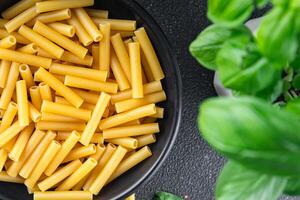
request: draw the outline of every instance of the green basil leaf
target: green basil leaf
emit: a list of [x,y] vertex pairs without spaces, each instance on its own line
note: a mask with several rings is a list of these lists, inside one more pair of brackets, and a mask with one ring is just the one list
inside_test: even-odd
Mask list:
[[270,0],[256,0],[256,3],[259,8],[262,8],[268,4]]
[[296,98],[298,99],[289,100],[291,101],[287,102],[286,107],[285,106],[286,111],[287,111],[296,115],[300,120],[300,98]]
[[300,74],[297,74],[294,78],[292,84],[295,89],[300,89]]
[[213,70],[217,69],[216,60],[216,56],[219,51],[223,46],[225,42],[232,39],[239,40],[246,40],[250,37],[251,33],[246,27],[242,26],[237,28],[231,29],[216,25],[212,25],[203,31],[197,38],[190,46],[190,50],[191,54],[195,57],[200,64],[209,69]]
[[254,9],[254,5],[253,0],[242,0],[244,1],[236,0],[209,0],[208,3],[208,17],[213,23],[228,27],[235,27],[243,24],[251,15]]
[[287,178],[282,177],[263,174],[253,170],[251,170],[233,161],[229,161],[225,166],[222,171],[217,181],[216,192],[216,200],[256,200],[260,199],[275,200],[279,198],[282,193],[287,183]]
[[299,71],[300,69],[300,55],[295,56],[297,57],[288,65],[297,71]]
[[158,192],[154,195],[156,196],[152,199],[155,200],[183,200],[183,198],[177,196],[170,193],[164,192]]
[[216,98],[206,101],[201,105],[198,123],[203,137],[220,153],[250,168],[264,173],[276,175],[287,175],[291,176],[300,174],[300,136],[299,132],[300,128],[300,124],[298,118],[293,114],[277,108],[262,100],[253,97],[223,98]]
[[281,7],[275,7],[264,17],[258,29],[257,36],[257,42],[260,50],[263,55],[267,57],[271,61],[277,63],[280,68],[285,67],[287,63],[293,60],[296,56],[298,45],[297,29],[295,19],[295,12],[291,10],[287,10]]
[[272,4],[276,6],[280,6],[286,8],[288,8],[289,5],[291,0],[272,0]]
[[293,177],[289,178],[286,186],[284,190],[284,194],[291,195],[300,195],[300,177]]

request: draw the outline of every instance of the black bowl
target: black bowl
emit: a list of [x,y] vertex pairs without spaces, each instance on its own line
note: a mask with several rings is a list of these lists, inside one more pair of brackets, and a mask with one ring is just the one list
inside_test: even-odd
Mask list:
[[[181,88],[182,85],[178,65],[174,57],[170,46],[165,36],[159,26],[153,19],[138,3],[133,0],[100,0],[95,2],[95,8],[108,9],[112,18],[134,19],[138,21],[138,26],[143,26],[145,27],[154,46],[166,75],[166,79],[163,80],[163,85],[168,97],[168,101],[161,105],[166,109],[165,114],[165,118],[160,123],[161,133],[157,134],[157,143],[150,145],[154,155],[104,188],[99,196],[95,197],[94,199],[102,200],[119,199],[129,194],[136,187],[144,181],[150,178],[161,165],[170,151],[173,145],[178,132],[181,119],[182,102],[181,97],[182,92]],[[28,200],[33,198],[27,193],[26,187],[20,185],[0,182],[0,200]],[[13,4],[18,0],[2,1],[0,3],[0,11],[1,11]]]

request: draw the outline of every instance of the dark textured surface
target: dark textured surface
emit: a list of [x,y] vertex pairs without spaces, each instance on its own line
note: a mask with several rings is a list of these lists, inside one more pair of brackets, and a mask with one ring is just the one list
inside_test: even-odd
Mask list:
[[187,196],[191,199],[196,200],[200,200],[213,199],[213,190],[215,181],[220,168],[223,164],[224,160],[211,150],[211,149],[202,139],[199,135],[196,126],[196,120],[199,103],[208,97],[216,95],[212,86],[213,74],[202,68],[193,60],[188,51],[189,44],[198,34],[202,30],[209,24],[206,18],[206,0],[158,0],[137,0],[154,18],[167,36],[173,48],[174,53],[176,54],[182,75],[184,92],[183,103],[184,108],[182,125],[175,145],[172,150],[170,155],[161,168],[147,183],[143,184],[136,190],[138,199],[148,200],[153,196],[154,192],[159,190],[168,191],[183,196]]

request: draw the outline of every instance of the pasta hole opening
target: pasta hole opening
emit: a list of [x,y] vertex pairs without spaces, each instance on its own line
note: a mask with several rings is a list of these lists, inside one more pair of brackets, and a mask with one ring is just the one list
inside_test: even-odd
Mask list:
[[136,139],[134,142],[133,140],[133,146],[135,150],[138,146],[138,141]]
[[110,146],[112,149],[116,149],[116,146],[114,144],[110,143],[106,146]]
[[70,9],[67,9],[67,16],[71,18],[71,14],[72,16],[71,11]]
[[44,82],[42,82],[38,85],[41,87],[48,85]]
[[23,64],[21,65],[20,66],[20,71],[24,71],[28,70],[28,66],[29,65]]
[[97,145],[101,148],[105,148],[105,145],[103,144],[99,144]]
[[73,26],[70,30],[70,34],[72,38],[74,36],[76,31],[75,30]]
[[89,159],[92,164],[97,165],[97,160],[93,158]]
[[37,90],[38,88],[38,86],[34,86],[30,87],[30,90]]
[[32,44],[32,50],[36,51],[37,53],[38,49],[38,48],[36,44]]
[[17,107],[17,104],[15,102],[11,102],[10,104],[15,107]]
[[12,36],[9,37],[9,41],[11,44],[15,44],[16,42],[16,38]]

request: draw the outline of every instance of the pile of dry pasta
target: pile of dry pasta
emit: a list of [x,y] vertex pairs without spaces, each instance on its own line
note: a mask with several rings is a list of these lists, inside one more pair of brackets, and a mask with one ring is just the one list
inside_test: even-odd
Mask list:
[[99,194],[103,187],[151,155],[151,151],[147,145],[155,142],[155,133],[159,132],[158,118],[163,118],[164,109],[155,104],[166,100],[166,95],[161,84],[164,74],[149,38],[144,28],[136,29],[136,21],[130,20],[108,19],[108,11],[85,8],[94,5],[94,0],[23,0],[2,12],[0,22],[0,86],[1,90],[0,107],[2,121],[0,127],[0,181],[24,183],[30,193],[34,193],[34,200],[66,200],[71,199],[88,200]]

